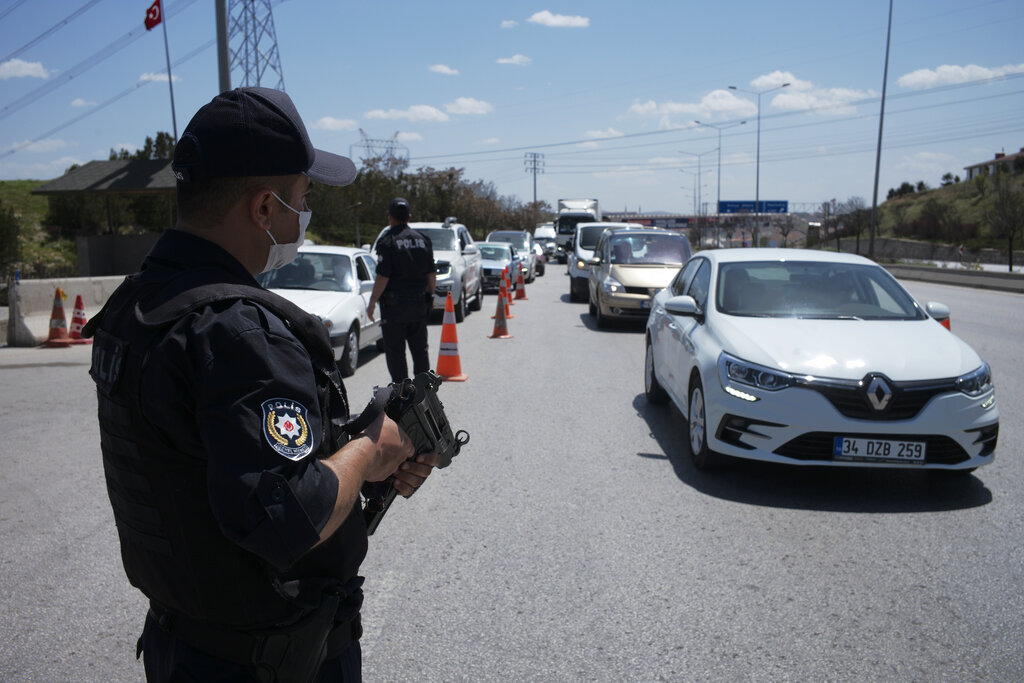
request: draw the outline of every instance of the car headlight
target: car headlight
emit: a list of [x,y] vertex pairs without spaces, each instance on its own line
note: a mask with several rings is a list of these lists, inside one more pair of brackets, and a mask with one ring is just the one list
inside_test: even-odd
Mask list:
[[576,264],[576,268],[579,270],[586,270],[587,266],[586,262],[581,259],[578,259]]
[[993,386],[990,367],[984,361],[981,366],[975,370],[962,376],[957,378],[956,383],[959,390],[966,395],[974,397],[979,396],[991,390]]
[[723,388],[727,388],[730,383],[741,384],[768,391],[777,391],[793,385],[793,379],[791,375],[762,366],[737,359],[723,353],[719,360],[719,375]]
[[602,282],[602,288],[605,293],[610,294],[616,294],[625,290],[624,286],[614,278],[609,276]]
[[450,275],[452,271],[452,267],[450,263],[445,262],[441,262],[436,264],[436,276],[446,276]]

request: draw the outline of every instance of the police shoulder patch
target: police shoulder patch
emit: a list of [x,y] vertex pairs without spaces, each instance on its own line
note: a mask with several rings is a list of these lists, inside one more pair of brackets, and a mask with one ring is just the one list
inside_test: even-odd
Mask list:
[[313,451],[314,439],[308,424],[308,412],[304,405],[290,399],[276,398],[264,401],[262,405],[263,419],[263,433],[268,444],[281,455],[295,461],[301,460]]

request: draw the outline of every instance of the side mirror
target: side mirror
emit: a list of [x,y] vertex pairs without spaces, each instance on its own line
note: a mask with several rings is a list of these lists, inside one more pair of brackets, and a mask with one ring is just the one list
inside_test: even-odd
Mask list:
[[692,296],[684,295],[669,298],[665,303],[665,310],[670,314],[679,316],[694,317],[699,321],[703,320],[704,315],[700,308]]
[[596,266],[600,265],[602,261],[600,257],[596,257],[591,258],[587,261],[588,265],[592,266]]
[[948,306],[939,302],[928,302],[926,306],[927,313],[944,327],[951,330],[950,315],[950,310]]
[[360,294],[372,293],[374,286],[374,281],[370,280],[364,280],[360,282]]
[[479,248],[474,244],[468,244],[462,251],[463,254],[468,255],[473,255],[479,253]]
[[360,247],[364,250],[367,251],[371,251],[371,245],[369,244],[364,244]]

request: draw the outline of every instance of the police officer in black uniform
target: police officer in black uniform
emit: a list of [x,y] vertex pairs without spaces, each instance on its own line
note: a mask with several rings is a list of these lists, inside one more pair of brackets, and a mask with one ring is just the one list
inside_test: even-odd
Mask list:
[[259,286],[253,276],[292,261],[311,215],[305,201],[312,180],[341,187],[356,177],[351,160],[314,149],[293,103],[285,93],[262,88],[244,88],[220,94],[194,116],[175,149],[172,169],[177,178],[179,222],[161,236],[138,273],[129,276],[85,329],[95,339],[91,374],[96,382],[103,463],[127,576],[151,601],[139,647],[149,681],[360,681],[359,616],[362,577],[356,576],[368,543],[359,492],[364,483],[392,479],[399,493],[410,496],[438,462],[434,453],[406,462],[413,451],[406,433],[382,413],[364,431],[350,435],[343,428],[349,417],[347,397],[322,323]]
[[408,202],[402,198],[395,198],[389,204],[387,216],[389,228],[377,243],[378,265],[374,287],[368,307],[368,315],[372,321],[377,301],[381,304],[382,332],[387,366],[393,383],[409,377],[405,348],[407,344],[412,357],[414,374],[430,370],[427,334],[427,323],[433,306],[436,272],[432,247],[429,239],[407,225],[411,214]]

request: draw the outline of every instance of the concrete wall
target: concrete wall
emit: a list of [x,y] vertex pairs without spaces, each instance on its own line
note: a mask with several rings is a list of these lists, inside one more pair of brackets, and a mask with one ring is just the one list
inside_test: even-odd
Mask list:
[[117,286],[124,280],[124,276],[84,278],[59,278],[9,281],[7,316],[0,338],[5,339],[10,346],[33,346],[45,340],[49,334],[49,328],[56,289],[60,287],[67,296],[63,303],[65,317],[69,327],[76,298],[81,294],[87,321],[98,312]]
[[[956,262],[961,261],[957,245],[934,244],[929,242],[875,237],[875,260],[914,260],[944,262]],[[965,249],[962,259],[964,263],[1008,264],[1007,252],[996,249],[984,249],[972,251]],[[854,237],[843,237],[840,241],[841,251],[845,253],[855,253],[857,244]],[[859,254],[866,256],[868,249],[868,235],[861,235]],[[1014,266],[1024,264],[1024,251],[1014,250]],[[823,247],[835,249],[835,239],[831,238]]]

